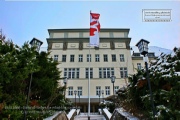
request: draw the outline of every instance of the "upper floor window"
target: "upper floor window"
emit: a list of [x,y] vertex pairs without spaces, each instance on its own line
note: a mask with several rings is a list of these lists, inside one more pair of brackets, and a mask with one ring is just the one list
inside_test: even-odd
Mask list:
[[79,96],[82,96],[82,87],[78,87],[77,93],[78,91],[77,95]]
[[116,62],[116,55],[114,54],[112,54],[112,62]]
[[74,55],[70,55],[70,62],[74,62]]
[[119,90],[119,86],[114,86],[114,93],[115,93]]
[[95,62],[99,62],[100,60],[99,54],[95,54]]
[[104,56],[104,62],[108,62],[108,55],[104,54],[106,55],[102,55]]
[[100,95],[99,94],[101,91],[101,86],[96,86],[96,95]]
[[120,74],[121,78],[124,78],[128,76],[128,74],[127,67],[120,67]]
[[83,62],[83,55],[79,55],[79,62]]
[[62,62],[66,62],[66,55],[62,55]]
[[141,63],[137,63],[137,69],[140,70],[141,70]]
[[54,61],[58,61],[58,55],[54,55]]
[[124,62],[125,61],[124,56],[124,54],[120,54],[120,62]]
[[68,94],[69,96],[73,96],[73,87],[68,87]]
[[114,75],[114,68],[99,68],[99,78],[110,78],[110,76]]
[[[89,68],[86,68],[86,78],[89,78]],[[93,78],[93,68],[90,68],[90,78]]]
[[87,62],[91,62],[91,55],[89,53],[87,56]]
[[79,68],[64,68],[64,77],[71,78],[69,79],[79,78]]
[[110,95],[110,86],[105,86],[105,91],[106,95]]

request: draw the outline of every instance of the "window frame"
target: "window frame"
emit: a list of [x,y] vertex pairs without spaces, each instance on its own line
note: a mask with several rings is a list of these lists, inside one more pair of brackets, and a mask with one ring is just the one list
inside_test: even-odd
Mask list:
[[120,62],[125,62],[125,58],[124,54],[120,54]]
[[79,54],[78,62],[83,62],[83,54]]
[[95,54],[95,62],[100,62],[100,55],[99,54]]
[[110,95],[110,86],[105,86],[105,95]]
[[70,62],[74,62],[75,55],[70,55]]
[[108,62],[108,55],[107,54],[103,54],[104,62]]
[[58,59],[59,55],[54,55],[54,61],[58,61]]
[[96,95],[100,95],[99,94],[101,91],[101,86],[96,86]]
[[62,62],[66,62],[66,55],[62,55]]
[[116,54],[112,54],[111,56],[112,58],[112,62],[116,62]]
[[[73,96],[73,90],[73,86],[69,86],[68,89],[68,96]],[[70,89],[71,87],[72,89]]]

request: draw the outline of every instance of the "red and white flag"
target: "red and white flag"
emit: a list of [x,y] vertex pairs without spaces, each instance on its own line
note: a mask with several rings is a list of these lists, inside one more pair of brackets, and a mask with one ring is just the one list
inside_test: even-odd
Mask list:
[[99,20],[100,14],[96,13],[90,13],[90,44],[89,42],[90,46],[99,46],[99,39],[100,25]]

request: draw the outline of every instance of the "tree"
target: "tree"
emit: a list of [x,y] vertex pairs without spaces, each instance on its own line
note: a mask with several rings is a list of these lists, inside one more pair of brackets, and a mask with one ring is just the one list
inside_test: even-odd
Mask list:
[[[152,88],[152,92],[154,97],[154,101],[156,109],[158,120],[170,119],[175,120],[179,118],[180,118],[180,101],[179,103],[180,96],[180,92],[179,94],[180,88],[180,48],[174,48],[174,53],[165,55],[167,54],[162,53],[157,59],[157,60],[151,62],[150,65],[149,69],[151,86]],[[146,78],[146,72],[143,68],[142,70],[138,70],[137,74],[132,75],[129,79],[130,84],[127,88],[126,93],[126,97],[127,101],[131,101],[131,103],[135,105],[138,109],[149,112],[149,117],[152,117],[152,111],[151,107],[149,90]]]
[[[31,73],[33,76],[31,90],[30,98],[29,102],[29,106],[34,107],[42,106],[42,109],[32,109],[35,111],[40,111],[35,113],[28,113],[28,119],[34,119],[38,117],[42,119],[45,114],[47,110],[51,110],[47,107],[61,105],[61,102],[64,98],[63,92],[65,88],[61,86],[58,86],[58,82],[60,79],[60,72],[57,67],[58,63],[52,60],[52,58],[48,58],[49,53],[43,52],[40,53],[36,52],[35,48],[30,46],[26,41],[22,47],[15,45],[12,41],[0,40],[0,119],[7,118],[22,119],[23,115],[22,113],[24,105],[25,107],[26,105],[27,94]],[[66,100],[64,104],[69,104]]]

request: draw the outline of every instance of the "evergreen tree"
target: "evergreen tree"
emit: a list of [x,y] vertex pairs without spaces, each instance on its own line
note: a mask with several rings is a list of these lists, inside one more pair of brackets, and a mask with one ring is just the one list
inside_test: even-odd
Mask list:
[[[60,102],[65,99],[63,94],[65,89],[64,87],[58,85],[58,81],[60,80],[60,72],[57,67],[58,63],[52,60],[52,58],[48,58],[49,53],[44,52],[38,53],[34,47],[30,47],[30,45],[26,41],[22,47],[15,45],[12,41],[0,40],[0,119],[6,118],[21,119],[23,118],[23,106],[26,106],[26,102],[29,83],[31,75],[32,73],[32,82],[30,94],[30,99],[28,105],[31,107],[38,107],[42,106],[42,109],[34,109],[35,113],[28,113],[28,119],[33,119],[37,118],[42,119],[49,107],[54,106],[59,106],[63,104],[68,105],[68,101]],[[55,109],[58,110],[60,109]]]
[[[176,120],[180,117],[180,101],[179,103],[180,96],[180,92],[179,94],[180,88],[180,48],[174,48],[174,53],[166,55],[167,54],[162,53],[155,61],[151,62],[149,69],[151,86],[153,95],[154,97],[154,102],[156,109],[156,113],[157,111],[156,117],[158,117],[158,120],[163,120],[167,119]],[[146,78],[146,72],[143,68],[142,70],[138,70],[137,74],[134,75],[128,78],[130,83],[127,89],[126,95],[127,101],[131,101],[131,103],[135,105],[138,108],[147,111],[149,111],[149,117],[152,117],[152,109],[150,98],[149,90]]]

